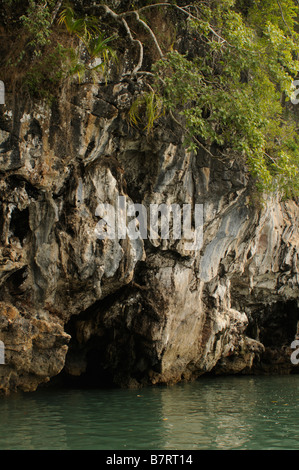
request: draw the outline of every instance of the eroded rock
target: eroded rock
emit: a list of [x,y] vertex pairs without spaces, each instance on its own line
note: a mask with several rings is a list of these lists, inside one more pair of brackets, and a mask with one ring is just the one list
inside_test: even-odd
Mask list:
[[[163,118],[150,136],[128,127],[126,111],[134,96],[127,84],[117,83],[106,87],[86,84],[75,89],[51,106],[20,104],[13,116],[8,99],[3,112],[1,139],[1,172],[0,188],[2,219],[0,279],[1,284],[0,339],[5,345],[6,363],[1,365],[0,388],[6,393],[17,390],[31,390],[61,373],[66,377],[96,380],[102,386],[108,381],[123,386],[139,386],[147,384],[170,383],[196,378],[205,373],[226,373],[289,372],[295,369],[288,359],[290,343],[297,333],[298,309],[298,206],[295,201],[281,202],[274,197],[261,206],[254,202],[249,176],[242,161],[212,159],[201,150],[196,154],[184,150],[182,129],[168,117]],[[152,204],[203,205],[203,241],[200,251],[187,251],[183,240],[152,238],[100,240],[95,229],[102,215],[97,212],[99,204],[108,204],[116,208],[119,196],[126,198],[126,204],[142,204],[147,208]],[[269,319],[270,311],[275,312],[274,327]],[[269,343],[267,335],[275,333],[277,338]]]

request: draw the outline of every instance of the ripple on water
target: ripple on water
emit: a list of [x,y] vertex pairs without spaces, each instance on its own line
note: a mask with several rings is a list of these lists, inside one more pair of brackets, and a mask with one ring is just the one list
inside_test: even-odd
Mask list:
[[0,402],[1,427],[5,430],[0,437],[0,449],[41,449],[62,450],[66,449],[153,450],[238,449],[299,449],[299,432],[297,424],[299,420],[299,375],[275,377],[226,377],[204,378],[190,384],[181,384],[171,387],[161,387],[147,388],[141,391],[123,390],[41,390],[32,394],[19,395],[13,398],[3,398]]

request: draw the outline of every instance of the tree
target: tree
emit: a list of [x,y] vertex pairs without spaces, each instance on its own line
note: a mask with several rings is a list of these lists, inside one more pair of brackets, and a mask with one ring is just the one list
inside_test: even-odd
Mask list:
[[[68,28],[86,46],[90,56],[98,49],[103,57],[113,58],[110,46],[110,40],[116,32],[122,37],[128,37],[130,49],[138,51],[136,61],[131,70],[122,75],[120,79],[143,77],[147,88],[132,106],[130,116],[133,123],[139,123],[138,109],[146,109],[147,121],[142,124],[149,130],[163,113],[169,113],[186,131],[186,144],[195,151],[198,146],[204,148],[207,153],[218,158],[242,158],[263,191],[279,190],[286,198],[299,195],[298,166],[299,168],[297,125],[293,106],[289,101],[292,91],[292,84],[297,75],[299,51],[298,18],[299,0],[199,0],[188,4],[184,1],[158,2],[149,3],[140,0],[133,2],[120,2],[118,8],[114,10],[109,6],[111,2],[95,4],[91,1],[89,6],[85,7],[82,18],[73,9],[52,1],[48,5],[50,9],[47,15],[48,27],[52,30],[58,22],[53,19],[58,15]],[[165,17],[171,12],[177,35],[172,44],[163,48],[163,38],[155,25],[154,11]],[[24,25],[30,24],[33,31],[31,11],[21,17]],[[149,63],[148,51],[155,51],[156,59],[152,61],[152,68],[143,66]],[[44,31],[43,37],[49,40],[49,34]],[[58,11],[61,6],[62,12],[59,16]]]

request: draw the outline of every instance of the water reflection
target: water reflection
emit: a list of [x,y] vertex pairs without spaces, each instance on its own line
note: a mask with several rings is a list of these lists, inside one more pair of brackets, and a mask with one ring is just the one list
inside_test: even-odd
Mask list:
[[152,394],[149,400],[143,400],[144,396],[135,391],[113,390],[98,391],[74,390],[67,390],[62,392],[40,392],[11,399],[5,399],[0,405],[1,427],[6,430],[6,434],[0,437],[0,449],[7,449],[116,449],[129,449],[135,448],[135,440],[139,449],[158,448],[162,446],[161,440],[163,436],[159,431],[159,423],[161,419],[161,403],[157,394]]
[[297,424],[299,419],[299,375],[286,377],[235,377],[202,379],[195,383],[178,385],[173,387],[148,388],[141,391],[131,390],[77,390],[43,391],[0,400],[0,419],[2,431],[0,438],[0,449],[98,449],[119,450],[123,449],[176,450],[213,449],[299,449],[299,432]]
[[[193,383],[177,387],[175,392],[167,388],[160,397],[163,404],[163,414],[169,418],[165,424],[165,433],[167,437],[166,448],[193,449],[203,448],[208,449],[215,448],[220,449],[239,448],[249,440],[253,433],[253,428],[248,418],[256,404],[255,397],[256,391],[255,382],[246,380],[246,385],[241,380],[227,382],[226,387],[222,381],[218,385],[215,381],[207,380],[199,381],[196,388]],[[184,399],[187,394],[188,400]]]

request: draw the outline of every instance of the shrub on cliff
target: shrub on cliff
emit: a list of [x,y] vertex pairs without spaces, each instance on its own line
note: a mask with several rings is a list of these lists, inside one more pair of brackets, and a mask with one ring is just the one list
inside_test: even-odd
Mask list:
[[[116,59],[116,52],[111,47],[112,38],[118,35],[121,39],[117,46],[124,57],[129,49],[135,61],[130,68],[120,70],[118,80],[143,78],[144,90],[133,104],[130,113],[130,123],[143,126],[149,132],[158,118],[167,113],[186,130],[186,146],[194,150],[200,146],[209,154],[218,158],[232,157],[242,158],[263,191],[279,190],[286,197],[299,196],[299,166],[296,109],[290,102],[293,82],[298,72],[299,43],[298,24],[299,4],[298,0],[198,0],[190,4],[182,0],[171,2],[122,1],[97,3],[72,1],[66,6],[61,1],[49,0],[45,2],[30,0],[22,5],[16,0],[3,0],[7,15],[2,16],[2,30],[17,31],[21,39],[14,51],[8,50],[4,58],[4,63],[27,69],[20,77],[31,93],[43,96],[45,90],[54,89],[67,77],[78,76],[80,80],[88,71],[90,79],[97,80],[96,73],[108,69],[111,61]],[[67,27],[61,31],[62,24]]]

